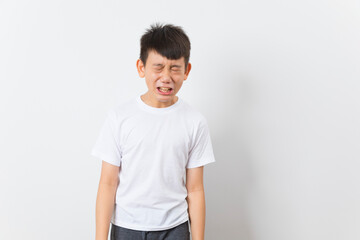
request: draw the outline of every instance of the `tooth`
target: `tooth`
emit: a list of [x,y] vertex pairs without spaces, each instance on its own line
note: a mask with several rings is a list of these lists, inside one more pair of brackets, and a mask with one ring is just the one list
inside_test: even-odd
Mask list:
[[170,91],[170,88],[161,88],[159,89],[166,92]]

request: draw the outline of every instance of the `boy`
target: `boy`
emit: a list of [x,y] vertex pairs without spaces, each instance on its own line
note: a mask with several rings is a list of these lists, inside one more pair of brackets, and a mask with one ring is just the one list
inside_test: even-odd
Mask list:
[[121,104],[110,110],[100,132],[100,134],[92,151],[92,155],[103,160],[96,204],[96,240],[103,240],[108,239],[109,226],[111,222],[111,240],[139,240],[143,239],[162,240],[190,240],[189,223],[193,240],[203,240],[205,225],[205,199],[203,183],[203,166],[208,163],[215,162],[207,121],[202,114],[176,95],[187,78],[191,68],[189,61],[190,51],[190,41],[181,27],[169,24],[165,25],[155,24],[141,37],[141,45],[140,58],[136,63],[139,76],[145,79],[148,89],[146,93]]

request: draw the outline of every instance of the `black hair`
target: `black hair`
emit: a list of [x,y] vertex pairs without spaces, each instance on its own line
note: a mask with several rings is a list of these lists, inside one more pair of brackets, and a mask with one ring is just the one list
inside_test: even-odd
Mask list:
[[140,58],[144,65],[145,66],[149,51],[154,50],[161,55],[169,59],[174,60],[179,58],[184,57],[185,63],[185,68],[186,70],[189,61],[191,45],[188,37],[184,31],[181,26],[175,26],[172,24],[165,24],[155,23],[150,26],[142,36],[140,42],[141,47],[140,54]]

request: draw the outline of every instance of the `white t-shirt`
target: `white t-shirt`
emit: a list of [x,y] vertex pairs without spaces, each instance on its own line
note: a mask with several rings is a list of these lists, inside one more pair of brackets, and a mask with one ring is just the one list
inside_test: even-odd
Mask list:
[[202,114],[180,98],[171,106],[163,108],[156,108],[144,103],[139,96],[116,106],[109,111],[94,147],[91,152],[92,155],[116,166],[120,166],[119,177],[119,183],[116,194],[115,208],[111,220],[113,224],[134,230],[149,231],[167,230],[188,220],[187,190],[185,186],[186,168],[195,168],[215,161],[210,135],[206,119]]

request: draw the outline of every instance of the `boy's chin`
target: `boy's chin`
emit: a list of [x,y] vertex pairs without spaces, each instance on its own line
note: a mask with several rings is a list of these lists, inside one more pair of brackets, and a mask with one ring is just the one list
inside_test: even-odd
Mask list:
[[171,102],[175,100],[176,99],[176,95],[161,95],[157,94],[156,97],[156,99],[160,102]]

